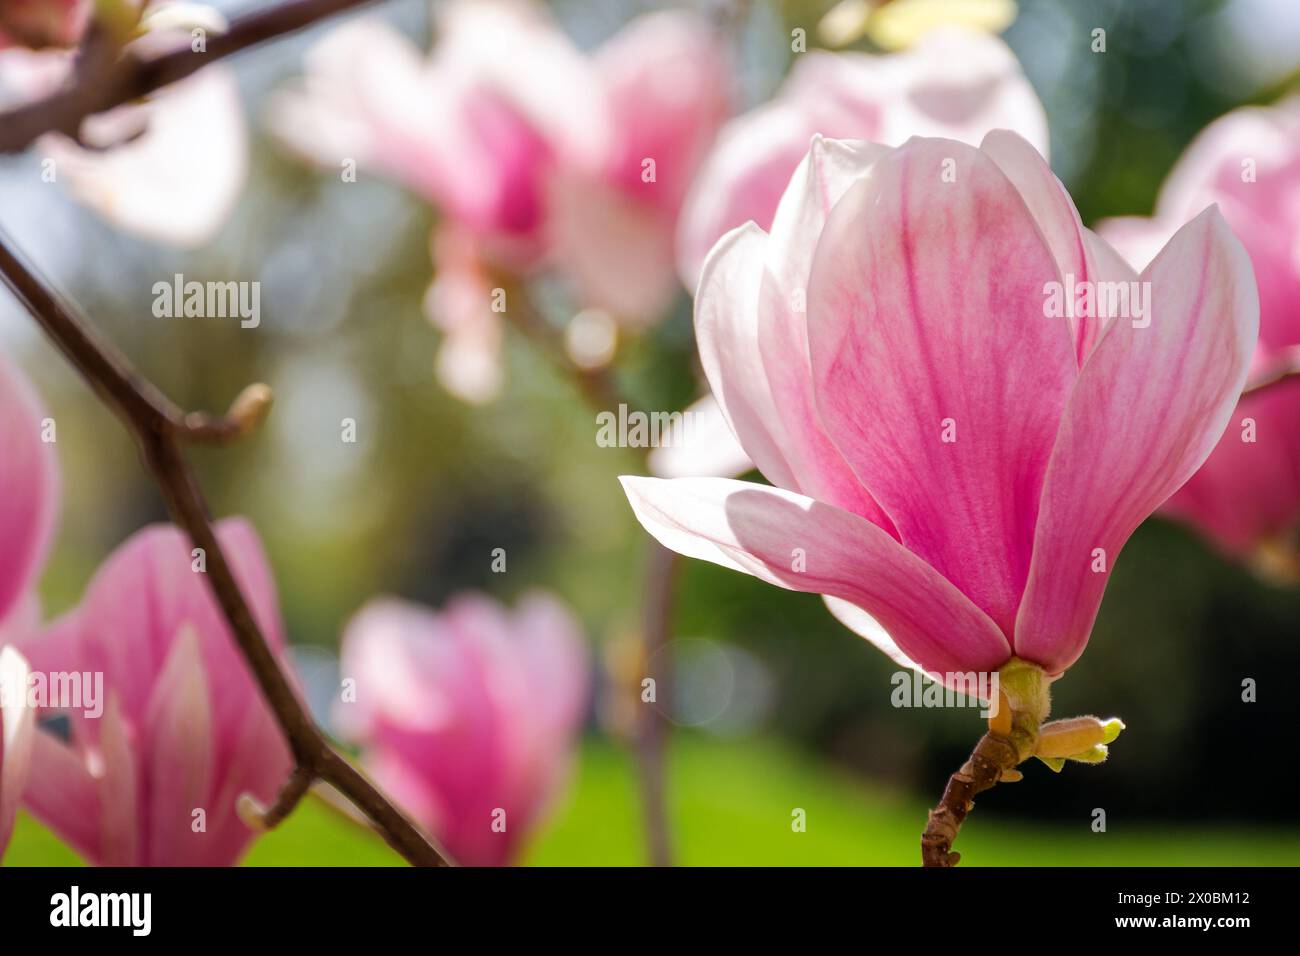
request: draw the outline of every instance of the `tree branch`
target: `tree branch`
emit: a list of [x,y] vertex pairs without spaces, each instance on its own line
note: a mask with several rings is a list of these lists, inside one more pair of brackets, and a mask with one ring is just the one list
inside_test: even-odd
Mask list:
[[[636,408],[621,391],[609,368],[582,368],[568,356],[560,332],[539,313],[521,283],[499,273],[493,277],[494,284],[507,291],[505,317],[560,374],[570,379],[592,410],[616,412],[620,405]],[[633,734],[646,837],[647,852],[652,866],[663,867],[672,866],[671,835],[668,822],[666,788],[666,754],[670,727],[666,715],[656,706],[642,705]],[[657,694],[665,689],[670,681],[672,629],[679,555],[651,540],[645,575],[641,627],[641,659],[646,666],[656,658],[663,672],[656,681]]]
[[88,116],[131,102],[190,75],[209,64],[255,45],[294,32],[327,17],[362,5],[372,0],[291,0],[233,18],[226,32],[208,38],[206,52],[194,52],[188,47],[147,58],[130,51],[119,57],[116,46],[93,23],[86,36],[78,63],[68,86],[47,97],[0,114],[0,153],[20,152],[43,134],[56,131],[77,139],[81,122]]
[[269,405],[269,391],[263,385],[250,388],[232,405],[232,415],[218,420],[205,415],[187,415],[133,369],[124,357],[51,289],[49,285],[11,249],[8,237],[0,230],[0,273],[10,290],[101,399],[112,408],[137,441],[145,463],[159,487],[174,522],[206,553],[208,582],[226,618],[236,642],[290,746],[296,768],[276,807],[274,823],[290,810],[314,778],[331,784],[367,815],[393,849],[414,865],[444,866],[448,863],[426,837],[380,792],[332,748],[305,709],[260,630],[237,583],[215,533],[197,482],[182,450],[185,443],[229,440],[247,431]]
[[[654,706],[642,705],[637,732],[637,758],[640,771],[641,795],[645,814],[649,857],[653,867],[672,866],[672,848],[666,801],[666,755],[669,726],[666,715]],[[643,655],[647,668],[657,660],[656,699],[667,703],[672,681],[671,641],[677,577],[680,562],[676,553],[651,540],[647,564],[642,625]]]
[[1010,737],[990,731],[981,738],[968,760],[949,779],[938,806],[929,813],[928,822],[922,837],[922,866],[929,868],[948,868],[956,865],[961,855],[950,848],[968,812],[974,805],[974,796],[997,785],[1007,771],[1012,771],[1020,761],[1017,749]]

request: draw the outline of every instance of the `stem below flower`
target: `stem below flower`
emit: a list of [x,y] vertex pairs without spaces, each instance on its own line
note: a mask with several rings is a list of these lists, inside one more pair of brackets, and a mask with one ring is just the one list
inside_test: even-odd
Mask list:
[[924,867],[945,868],[955,866],[961,857],[959,853],[951,851],[951,847],[968,812],[974,805],[974,796],[993,787],[1001,780],[1004,772],[1015,767],[1020,761],[1017,749],[1010,738],[990,731],[980,739],[969,758],[958,771],[950,776],[938,806],[930,811],[927,825],[922,837],[922,858]]
[[978,742],[969,759],[949,779],[938,805],[930,813],[921,841],[923,867],[945,868],[955,866],[961,857],[951,847],[966,816],[973,807],[976,795],[991,788],[1004,778],[1011,779],[1014,768],[1037,751],[1040,727],[1050,711],[1050,697],[1047,678],[1040,666],[1014,657],[999,670],[999,702],[989,721],[990,729]]

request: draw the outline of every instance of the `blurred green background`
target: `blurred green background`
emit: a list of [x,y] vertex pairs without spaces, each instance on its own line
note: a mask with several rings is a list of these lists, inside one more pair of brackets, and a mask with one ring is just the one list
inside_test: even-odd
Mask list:
[[[388,592],[436,605],[461,588],[479,588],[508,599],[541,584],[572,603],[591,635],[598,691],[574,777],[525,860],[537,864],[635,864],[645,860],[633,766],[610,715],[604,664],[610,645],[635,633],[647,539],[633,518],[614,476],[645,470],[636,450],[597,447],[595,415],[575,388],[518,336],[507,341],[508,389],[492,406],[468,407],[445,394],[431,375],[437,335],[422,315],[432,214],[415,198],[372,176],[350,186],[297,165],[257,132],[249,185],[234,219],[214,244],[188,254],[117,235],[55,190],[14,187],[35,157],[4,160],[2,224],[159,386],[185,407],[220,409],[250,380],[270,382],[278,399],[266,428],[239,447],[196,455],[215,513],[249,515],[263,536],[276,572],[284,616],[308,684],[327,696],[336,679],[331,658],[344,621],[372,596]],[[1190,532],[1156,518],[1140,528],[1117,563],[1088,652],[1055,688],[1054,713],[1120,714],[1129,726],[1105,767],[1028,768],[1024,782],[985,794],[958,844],[968,863],[1125,865],[1291,863],[1300,844],[1289,802],[1298,707],[1288,675],[1300,664],[1300,591],[1266,584],[1220,558]],[[974,710],[893,709],[892,663],[831,619],[816,596],[793,594],[700,562],[684,563],[675,627],[680,640],[669,785],[676,846],[682,863],[915,864],[926,810],[983,729]],[[1209,121],[1243,102],[1267,102],[1292,86],[1300,46],[1297,5],[1286,0],[1155,2],[1024,0],[1007,37],[1050,112],[1054,164],[1085,218],[1150,212],[1159,184],[1188,141]],[[0,305],[0,336],[17,347],[57,419],[66,490],[61,532],[42,590],[50,614],[73,605],[101,559],[126,536],[164,513],[127,437],[5,299]],[[682,408],[697,391],[689,302],[683,294],[673,314],[642,338],[620,344],[619,385],[644,409]],[[249,864],[397,863],[377,838],[314,801],[252,849]],[[261,279],[263,322],[255,333],[232,322],[153,319],[151,285],[176,271],[189,279]],[[746,101],[767,97],[788,65],[790,28],[812,29],[830,4],[755,2],[738,37]],[[302,48],[317,32],[234,60],[254,119],[269,88],[297,72]],[[556,0],[556,14],[583,46],[598,43],[644,4]],[[31,819],[22,818],[5,862],[56,865],[73,857]],[[422,39],[429,29],[424,3],[404,0],[375,8]],[[338,441],[343,417],[358,421],[357,444]],[[1107,29],[1107,53],[1090,52],[1090,30]],[[490,572],[491,550],[508,552],[508,574]],[[807,810],[807,833],[791,832],[792,809]],[[1258,702],[1241,702],[1243,679],[1258,682]],[[1106,809],[1107,832],[1091,832],[1093,809]]]

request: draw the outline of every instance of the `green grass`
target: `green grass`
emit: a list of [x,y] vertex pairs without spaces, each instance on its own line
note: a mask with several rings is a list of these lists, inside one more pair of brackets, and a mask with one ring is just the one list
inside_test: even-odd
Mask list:
[[[771,744],[720,741],[680,734],[675,740],[669,772],[671,806],[679,862],[690,865],[915,865],[927,801],[882,789]],[[983,804],[964,829],[959,842],[965,865],[1287,865],[1300,854],[1300,830],[1212,827],[1120,829],[1093,834],[1085,822],[1076,827],[1032,824],[1000,815]],[[527,854],[524,862],[536,865],[637,865],[644,859],[638,800],[629,755],[607,742],[591,742],[584,748],[579,770],[548,825]],[[255,843],[245,865],[390,865],[402,862],[375,836],[316,800],[309,800],[282,826]],[[6,865],[69,865],[77,857],[34,820],[22,816],[5,860]],[[1024,786],[1064,786],[1070,779],[1030,768]],[[806,811],[806,832],[794,832],[790,824],[795,807]]]

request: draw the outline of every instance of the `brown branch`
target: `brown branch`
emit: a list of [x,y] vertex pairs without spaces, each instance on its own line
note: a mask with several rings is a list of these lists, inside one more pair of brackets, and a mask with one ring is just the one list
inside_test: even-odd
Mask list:
[[[672,851],[666,802],[666,751],[670,727],[665,713],[657,706],[641,705],[636,733],[639,775],[646,825],[649,858],[652,866],[665,867],[672,865]],[[643,658],[647,669],[655,663],[656,699],[667,704],[671,690],[672,666],[670,651],[677,576],[680,562],[676,553],[651,540],[644,587],[642,628]]]
[[[591,409],[597,412],[616,411],[620,405],[635,407],[624,395],[608,368],[589,369],[579,366],[567,354],[560,331],[540,314],[520,283],[498,274],[493,283],[506,290],[506,319],[564,376],[572,381]],[[673,865],[666,799],[666,754],[670,727],[666,714],[658,707],[646,705],[639,712],[634,732],[635,752],[644,818],[648,855],[652,865],[665,867]],[[672,629],[679,555],[651,541],[647,562],[641,625],[641,660],[647,665],[656,658],[662,672],[656,680],[656,695],[666,690],[670,680]]]
[[211,63],[255,45],[304,28],[324,18],[366,4],[372,0],[289,0],[233,18],[226,32],[208,37],[205,52],[194,52],[188,47],[149,57],[128,51],[119,57],[117,47],[100,28],[88,29],[78,63],[68,86],[47,97],[0,114],[0,153],[20,152],[43,134],[56,131],[77,139],[81,122],[89,116],[132,101],[188,76]]
[[447,865],[443,856],[393,804],[332,748],[306,711],[254,619],[218,541],[195,477],[183,453],[183,445],[197,441],[227,440],[245,432],[269,404],[269,389],[253,387],[236,400],[230,417],[219,419],[185,414],[130,366],[126,359],[53,291],[48,284],[11,250],[7,235],[0,231],[0,271],[7,286],[96,393],[112,408],[134,437],[175,522],[207,556],[207,580],[227,620],[235,640],[289,744],[297,768],[279,801],[291,807],[300,799],[303,779],[319,779],[333,785],[372,820],[390,846],[413,865]]
[[302,765],[297,765],[291,772],[289,779],[282,788],[271,808],[263,808],[250,793],[243,793],[237,800],[237,810],[241,819],[252,829],[263,831],[272,829],[289,816],[309,791],[314,779],[313,774]]
[[974,805],[974,796],[997,785],[1005,773],[1014,769],[1021,759],[1016,746],[1010,737],[990,731],[981,738],[969,758],[957,772],[951,775],[937,807],[931,811],[922,838],[922,866],[943,868],[955,866],[961,855],[950,849],[968,812]]
[[1282,353],[1281,357],[1248,381],[1242,393],[1243,397],[1255,395],[1289,380],[1300,378],[1300,346],[1294,346]]

